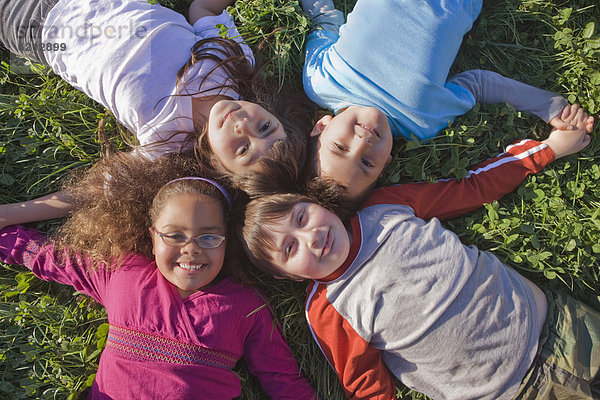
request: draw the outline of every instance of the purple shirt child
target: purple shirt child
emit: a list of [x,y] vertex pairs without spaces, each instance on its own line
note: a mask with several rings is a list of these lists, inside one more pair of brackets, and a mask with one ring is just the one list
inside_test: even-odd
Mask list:
[[39,278],[72,286],[78,291],[94,298],[106,307],[110,325],[106,347],[101,356],[95,381],[88,399],[199,399],[230,399],[241,394],[240,380],[232,370],[242,356],[251,373],[257,377],[267,394],[273,399],[311,399],[317,397],[309,383],[299,372],[297,364],[274,321],[271,313],[255,289],[236,284],[229,277],[182,300],[175,286],[165,279],[151,259],[139,254],[127,256],[119,268],[100,267],[96,272],[86,272],[90,262],[83,256],[59,258],[45,236],[39,232],[16,226],[9,226],[0,232],[0,262],[25,265]]

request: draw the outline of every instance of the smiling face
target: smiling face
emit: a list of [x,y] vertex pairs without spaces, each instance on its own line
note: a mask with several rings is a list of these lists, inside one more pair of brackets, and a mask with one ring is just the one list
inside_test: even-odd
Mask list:
[[390,162],[393,139],[386,116],[377,109],[357,106],[351,106],[333,118],[329,116],[323,117],[316,125],[311,135],[318,136],[318,142],[315,169],[320,177],[328,177],[347,188],[351,197],[358,197],[370,188],[376,181],[386,166]]
[[297,204],[286,215],[265,227],[271,234],[275,250],[272,254],[272,261],[281,271],[290,276],[311,279],[321,279],[335,272],[345,262],[350,250],[350,236],[342,222],[334,213],[316,204],[303,202]]
[[220,100],[210,110],[208,125],[208,141],[213,152],[227,170],[236,174],[243,173],[257,165],[256,163],[272,146],[276,140],[286,140],[286,134],[282,124],[275,116],[257,104],[244,101]]
[[178,194],[165,201],[163,208],[150,231],[156,263],[158,268],[164,277],[176,287],[183,298],[210,284],[221,270],[225,256],[225,241],[215,248],[201,248],[193,240],[182,247],[175,247],[165,244],[157,232],[169,234],[181,233],[193,238],[207,233],[225,236],[226,228],[222,208],[218,201],[207,196],[195,194]]

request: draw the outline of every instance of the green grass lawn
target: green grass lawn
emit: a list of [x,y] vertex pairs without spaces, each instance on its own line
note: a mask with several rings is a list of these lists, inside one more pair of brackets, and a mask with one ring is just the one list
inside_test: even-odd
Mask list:
[[[540,286],[560,288],[589,303],[598,304],[600,264],[600,140],[596,126],[590,146],[580,153],[560,160],[524,182],[515,192],[473,213],[446,223],[464,242],[491,251]],[[0,274],[0,397],[4,399],[45,398],[81,398],[91,384],[108,329],[103,308],[67,287],[38,280],[22,267],[6,265]],[[561,94],[595,114],[600,111],[600,7],[596,0],[500,0],[484,2],[483,13],[465,39],[452,72],[473,68],[487,69]],[[88,166],[101,156],[96,131],[102,117],[111,143],[126,149],[115,120],[99,105],[37,65],[32,72],[4,51],[0,51],[0,200],[4,203],[34,198],[57,190],[62,179],[73,169]],[[550,128],[534,117],[517,112],[505,105],[479,106],[458,119],[437,138],[427,143],[398,141],[394,148],[394,159],[383,178],[381,184],[464,176],[468,166],[501,152],[504,146],[518,138],[546,138]],[[283,84],[299,89],[303,40],[309,26],[296,1],[272,0],[238,0],[232,11],[247,39],[264,49],[267,60],[272,60],[264,73]],[[303,315],[304,284],[264,279],[259,285],[270,297],[285,334],[303,370],[324,399],[343,399],[338,381],[309,335]],[[255,380],[240,366],[244,399],[265,399]],[[425,398],[398,384],[399,398]],[[161,3],[183,12],[189,0]],[[41,229],[50,232],[62,221],[51,221],[35,225]],[[354,0],[337,1],[336,5],[346,12],[352,9]]]

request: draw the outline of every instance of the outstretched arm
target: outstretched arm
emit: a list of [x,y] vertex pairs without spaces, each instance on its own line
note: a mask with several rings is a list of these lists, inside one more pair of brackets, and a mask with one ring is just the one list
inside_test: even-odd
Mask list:
[[192,26],[199,18],[207,16],[212,16],[221,14],[225,8],[233,4],[236,0],[194,0],[190,5],[188,11],[189,15],[188,20]]
[[448,84],[456,84],[468,90],[474,97],[477,103],[488,104],[508,103],[518,110],[529,112],[537,116],[557,129],[566,129],[566,124],[562,123],[561,113],[568,104],[567,100],[558,94],[531,86],[503,76],[494,72],[485,70],[469,70],[454,76],[448,80]]
[[499,199],[516,188],[528,175],[541,171],[544,167],[555,159],[553,151],[548,145],[534,140],[525,139],[507,147],[506,152],[485,161],[471,168],[465,178],[441,180],[434,183],[423,182],[403,184],[382,187],[376,190],[363,206],[364,207],[380,203],[403,204],[412,207],[418,217],[428,219],[435,217],[442,220],[452,218],[473,211],[486,203]]
[[[71,286],[80,292],[89,295],[101,303],[106,290],[108,280],[115,269],[104,269],[102,273],[90,273],[92,265],[91,261],[83,254],[73,254],[67,255],[64,250],[57,250],[49,239],[41,232],[21,226],[15,225],[0,230],[0,262],[25,266],[39,278],[48,281],[52,281]],[[124,260],[122,265],[129,261]]]
[[0,229],[10,225],[14,225],[65,217],[73,208],[69,195],[64,190],[32,200],[18,203],[4,204],[0,205]]
[[246,323],[252,322],[244,341],[244,360],[250,372],[259,379],[263,388],[270,398],[274,399],[303,400],[316,400],[320,399],[308,381],[300,372],[296,360],[276,324],[270,310],[262,305],[257,305],[257,310],[246,317]]
[[590,136],[586,130],[589,126],[588,117],[578,105],[568,105],[562,115],[563,120],[569,124],[569,130],[553,130],[548,138],[541,143],[533,140],[525,139],[507,147],[506,152],[485,161],[473,167],[465,178],[442,180],[435,183],[422,182],[396,185],[379,188],[366,202],[364,207],[381,203],[405,204],[413,208],[416,215],[424,219],[436,217],[440,219],[452,218],[477,209],[483,204],[499,199],[516,188],[528,175],[539,172],[548,164],[554,160],[580,151],[590,143]]

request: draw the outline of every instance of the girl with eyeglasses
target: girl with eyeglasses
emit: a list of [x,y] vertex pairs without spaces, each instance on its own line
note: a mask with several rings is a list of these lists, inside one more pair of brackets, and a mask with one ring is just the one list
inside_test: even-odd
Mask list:
[[[171,155],[152,162],[115,155],[101,162],[81,179],[69,185],[69,192],[78,207],[52,240],[37,231],[20,226],[9,226],[0,231],[0,262],[26,265],[39,278],[73,286],[77,291],[89,295],[106,307],[110,326],[107,340],[88,399],[161,399],[167,392],[170,399],[230,399],[241,395],[240,379],[232,369],[242,357],[250,372],[256,376],[267,394],[275,399],[311,399],[317,397],[307,380],[300,374],[297,363],[274,322],[271,312],[255,289],[241,284],[246,282],[236,248],[235,235],[230,235],[227,228],[233,200],[228,191],[216,181],[199,175],[204,173],[192,157]],[[105,182],[105,173],[110,173],[111,181]]]
[[[200,162],[231,178],[265,168],[261,160],[273,158],[300,163],[303,159],[306,137],[315,105],[300,93],[285,96],[277,85],[269,84],[261,75],[252,50],[242,39],[232,17],[225,9],[234,4],[235,0],[193,0],[190,5],[187,18],[171,9],[145,0],[116,1],[112,0],[83,1],[61,0],[2,0],[0,4],[0,45],[12,53],[51,67],[53,72],[112,112],[117,120],[135,135],[140,144],[132,154],[154,159],[169,153],[194,151]],[[29,202],[16,204],[10,211],[14,213],[27,206],[28,213],[13,218],[32,221],[65,217],[73,205],[65,193],[57,192]],[[2,209],[0,213],[0,227],[15,223],[7,217],[10,213]],[[297,149],[278,155],[271,154],[284,144]]]

